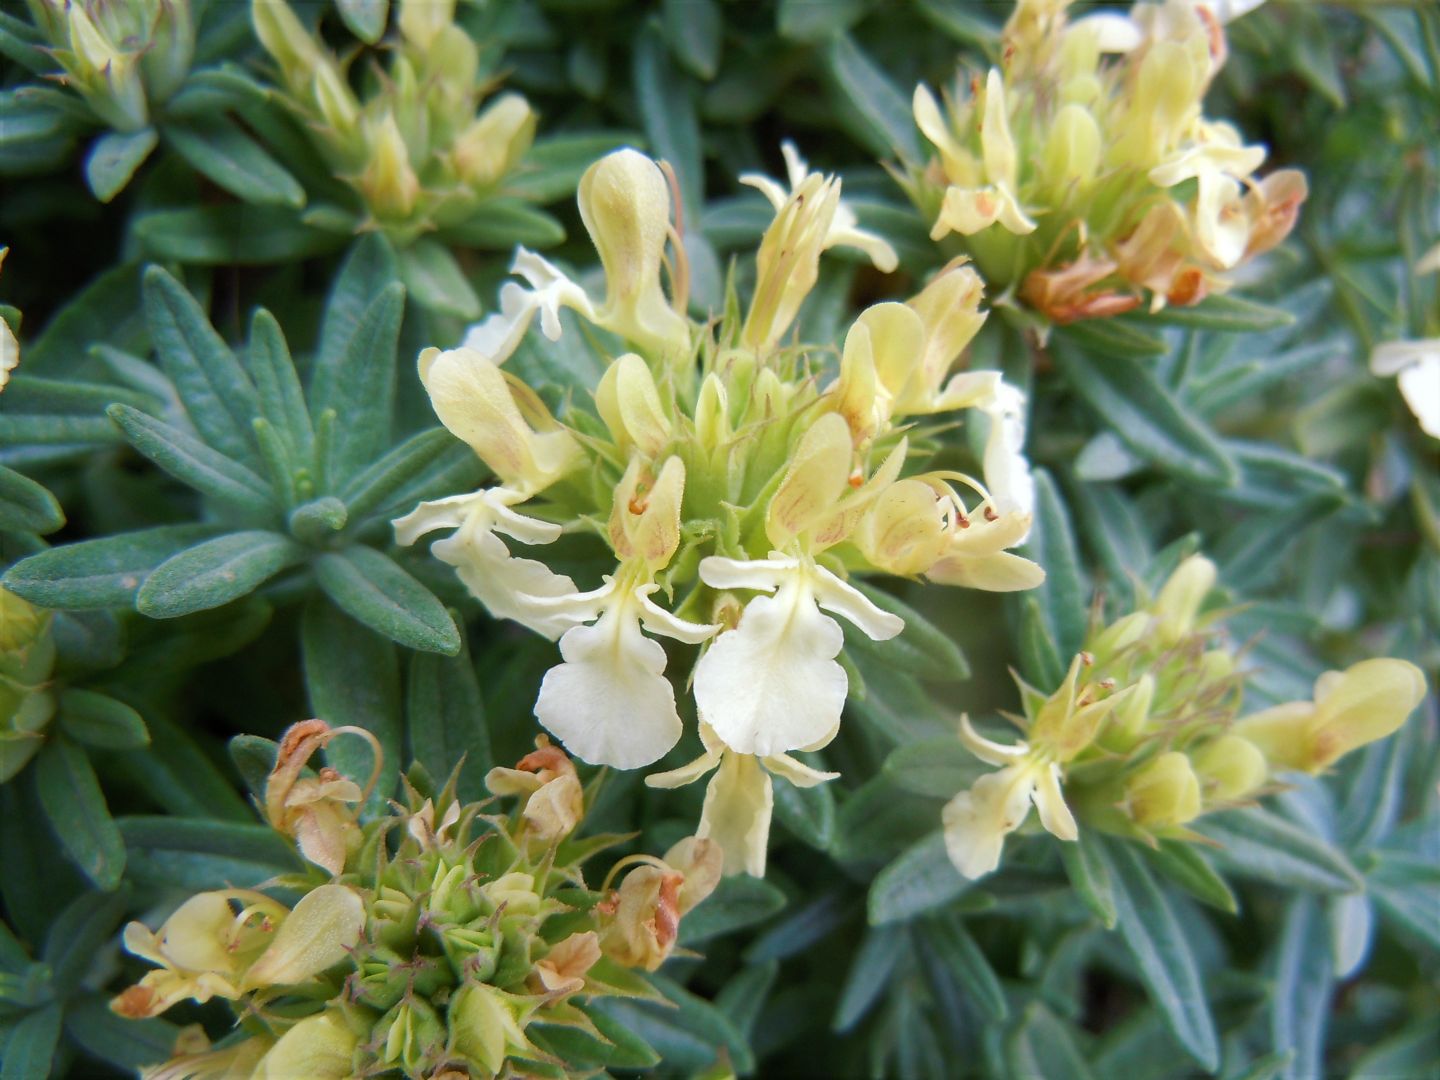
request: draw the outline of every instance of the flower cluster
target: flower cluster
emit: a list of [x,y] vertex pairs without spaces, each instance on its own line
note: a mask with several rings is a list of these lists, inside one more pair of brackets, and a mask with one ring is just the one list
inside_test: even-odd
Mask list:
[[36,608],[7,590],[0,588],[0,783],[9,780],[36,754],[42,744],[44,732],[55,712],[56,702],[49,685],[57,648],[50,631],[51,613]]
[[49,45],[48,54],[62,67],[62,80],[83,99],[98,120],[119,132],[139,132],[152,122],[154,111],[172,97],[188,76],[195,49],[195,24],[189,0],[27,0],[33,21]]
[[1057,693],[1048,696],[1022,685],[1025,740],[1008,746],[979,735],[966,718],[961,721],[961,742],[982,761],[1000,767],[954,797],[943,812],[945,843],[960,873],[974,879],[997,868],[1006,836],[1024,824],[1032,800],[1044,829],[1068,842],[1078,838],[1077,816],[1089,827],[1139,839],[1188,838],[1187,824],[1204,813],[1251,802],[1281,770],[1321,773],[1349,751],[1394,733],[1423,698],[1426,680],[1411,662],[1390,658],[1362,661],[1343,672],[1329,671],[1317,681],[1313,701],[1289,703],[1241,717],[1244,677],[1237,654],[1216,634],[1213,617],[1201,609],[1216,580],[1215,566],[1202,556],[1192,556],[1178,567],[1149,606],[1092,632]]
[[1262,146],[1246,145],[1233,125],[1204,117],[1201,100],[1227,54],[1223,29],[1209,6],[1190,0],[1136,3],[1128,16],[1105,13],[1068,21],[1069,0],[1020,0],[1004,31],[1003,66],[966,78],[941,105],[923,84],[914,91],[914,119],[938,156],[906,179],[910,196],[933,225],[931,237],[973,257],[987,281],[1057,323],[1117,314],[1137,307],[1148,293],[1152,310],[1167,304],[1189,305],[1226,286],[1225,273],[1277,245],[1290,232],[1308,189],[1302,173],[1288,169],[1254,178],[1267,154]]
[[[881,266],[895,258],[880,239],[857,230],[834,177],[808,172],[793,154],[790,190],[763,180],[777,212],[757,251],[754,291],[744,311],[733,284],[723,314],[703,324],[687,316],[687,265],[663,167],[628,148],[595,162],[579,186],[580,212],[603,264],[607,295],[599,300],[536,253],[520,250],[499,307],[457,350],[422,352],[419,371],[439,418],[492,468],[495,485],[422,505],[394,525],[403,545],[433,530],[454,530],[431,547],[496,617],[512,619],[559,642],[563,662],[546,674],[534,709],[541,724],[587,762],[631,769],[655,763],[680,740],[682,724],[659,637],[705,648],[690,673],[706,754],[689,768],[651,778],[652,784],[680,784],[716,767],[699,833],[724,845],[727,872],[763,872],[771,802],[770,771],[807,785],[829,778],[787,755],[824,746],[836,735],[847,691],[839,616],[876,641],[894,637],[904,623],[845,580],[851,573],[882,572],[999,591],[1032,587],[1044,577],[1038,566],[1006,550],[1023,540],[1030,525],[1030,475],[1022,455],[1024,399],[993,372],[949,372],[983,321],[980,279],[968,266],[950,265],[908,303],[881,303],[863,312],[846,334],[837,377],[823,375],[824,349],[785,340],[828,246],[862,245]],[[573,401],[558,422],[532,389],[502,368],[537,316],[546,338],[561,337],[563,308],[608,334],[614,358],[593,390],[594,412]],[[901,476],[912,453],[909,424],[965,407],[992,418],[983,467],[987,483],[950,470]],[[512,553],[510,543],[546,546],[566,531],[600,533],[617,562],[598,587],[584,589],[543,562]]]
[[328,767],[304,776],[311,755],[347,733],[374,741],[362,728],[331,728],[315,719],[287,731],[264,795],[266,815],[321,870],[274,880],[275,890],[302,894],[292,907],[263,889],[224,889],[186,899],[155,932],[136,921],[125,928],[125,947],[157,967],[111,1003],[126,1018],[154,1017],[182,1000],[234,1002],[238,1029],[213,1049],[199,1030],[187,1030],[172,1059],[143,1073],[154,1080],[202,1075],[320,1080],[395,1071],[409,1077],[489,1078],[501,1075],[577,1076],[594,1070],[567,1060],[555,1032],[581,1033],[601,1047],[611,1045],[588,1009],[592,1000],[606,995],[655,996],[633,969],[655,970],[673,950],[681,917],[712,890],[720,877],[720,852],[713,843],[689,837],[660,859],[641,855],[619,860],[610,878],[632,866],[615,889],[588,890],[579,864],[606,844],[569,839],[584,815],[584,796],[569,758],[544,742],[513,769],[493,769],[487,782],[494,793],[520,796],[512,814],[495,817],[487,803],[460,805],[451,786],[429,798],[409,790],[408,805],[361,826],[355,816],[366,792]]
[[389,46],[388,68],[365,73],[368,90],[363,101],[356,95],[348,67],[303,26],[285,0],[253,0],[252,15],[257,37],[279,67],[284,99],[304,125],[334,174],[358,194],[368,216],[360,228],[379,228],[402,247],[423,233],[461,225],[473,218],[482,201],[493,194],[527,151],[535,134],[536,118],[525,99],[516,93],[502,93],[476,114],[487,90],[480,76],[480,51],[475,41],[454,22],[454,0],[402,0],[397,20],[399,35]]

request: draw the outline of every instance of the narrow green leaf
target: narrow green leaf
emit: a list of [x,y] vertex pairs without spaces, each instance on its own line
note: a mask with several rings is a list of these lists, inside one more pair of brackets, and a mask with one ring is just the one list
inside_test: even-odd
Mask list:
[[1097,1074],[1091,1068],[1076,1042],[1073,1026],[1058,1017],[1042,1004],[1035,1002],[1027,1007],[1021,1021],[1010,1034],[1005,1047],[1008,1072],[1015,1077],[1065,1077],[1069,1080],[1095,1080]]
[[435,463],[446,451],[464,447],[444,428],[436,427],[412,435],[369,466],[351,477],[339,490],[339,497],[344,501],[350,523],[362,521],[370,512],[384,505],[391,496]]
[[1118,930],[1128,946],[1154,1003],[1163,1013],[1173,1034],[1206,1070],[1213,1071],[1219,1066],[1219,1043],[1196,961],[1186,934],[1164,893],[1126,841],[1106,841],[1103,848],[1110,872],[1117,915]]
[[65,1035],[88,1054],[117,1068],[134,1071],[169,1059],[181,1031],[179,1026],[157,1017],[135,1020],[119,1016],[109,1008],[109,995],[92,992],[67,1001],[65,1020]]
[[346,27],[357,37],[368,44],[375,45],[384,34],[389,14],[389,0],[337,0],[337,8]]
[[400,277],[415,302],[425,308],[466,320],[475,320],[481,313],[480,301],[455,257],[444,245],[432,239],[424,238],[399,251],[397,257]]
[[[499,251],[509,251],[518,245],[534,249],[543,249],[556,246],[566,239],[565,227],[555,217],[516,198],[498,197],[485,200],[470,218],[447,227],[438,234],[439,238],[454,246],[478,248]],[[573,194],[574,184],[560,194]],[[557,185],[558,181],[546,180]]]
[[[334,725],[354,724],[369,730],[379,742],[384,759],[382,775],[369,804],[372,810],[383,808],[394,790],[402,756],[402,728],[399,665],[393,644],[317,598],[306,605],[302,621],[302,651],[306,683],[312,713]],[[354,736],[336,740],[327,750],[328,761],[338,770],[362,783],[370,775],[373,764],[371,749]]]
[[744,950],[743,956],[747,964],[766,964],[802,954],[852,920],[856,907],[841,889],[833,889],[820,895],[769,927]]
[[854,111],[858,122],[857,134],[874,153],[882,157],[898,153],[903,161],[918,162],[923,160],[908,97],[897,89],[884,71],[859,49],[849,35],[840,33],[826,51],[825,58],[829,72],[842,96]]
[[76,865],[102,890],[112,890],[118,886],[125,866],[125,848],[120,833],[111,817],[90,761],[82,749],[62,734],[48,739],[35,760],[36,780],[40,800],[57,840]]
[[1080,321],[1067,325],[1057,331],[1064,340],[1080,347],[1086,353],[1104,363],[1120,358],[1140,360],[1153,360],[1164,355],[1168,350],[1165,341],[1146,333],[1136,325],[1113,318]]
[[839,861],[878,866],[898,855],[915,842],[930,835],[939,818],[941,804],[937,800],[913,795],[902,789],[888,775],[873,778],[846,797],[839,811],[832,853]]
[[724,35],[724,19],[714,0],[664,0],[661,6],[663,31],[677,60],[690,72],[702,79],[711,80],[717,73]]
[[1227,532],[1211,551],[1227,585],[1240,590],[1259,588],[1287,567],[1286,556],[1311,526],[1331,516],[1344,505],[1344,498],[1333,493],[1308,496],[1290,509],[1256,514]]
[[1373,1080],[1380,1077],[1419,1077],[1434,1074],[1440,1067],[1440,1028],[1435,1025],[1433,1017],[1422,1016],[1408,1024],[1400,1031],[1369,1048],[1353,1066],[1348,1075],[1351,1080]]
[[754,963],[742,969],[724,985],[715,998],[715,1005],[729,1017],[739,1032],[749,1039],[756,1023],[762,1013],[779,973],[779,963],[776,959],[761,963]]
[[978,759],[954,735],[902,745],[892,752],[884,761],[883,772],[899,787],[914,794],[947,800],[970,786],[978,779],[993,768]]
[[251,794],[263,800],[267,777],[274,766],[278,756],[278,744],[272,740],[252,735],[238,735],[228,741],[227,750],[231,759]]
[[1008,1017],[1009,1009],[1000,981],[989,961],[970,935],[959,917],[946,914],[927,920],[920,932],[939,958],[949,969],[962,989],[978,1007],[981,1014],[991,1023],[1000,1023]]
[[868,895],[868,917],[872,926],[904,921],[953,901],[971,886],[971,882],[960,876],[949,859],[941,831],[937,830],[914,844],[882,870],[872,883]]
[[1118,916],[1108,862],[1105,857],[1101,839],[1089,830],[1081,830],[1077,842],[1059,844],[1059,849],[1066,872],[1081,901],[1100,919],[1107,929],[1115,929]]
[[831,0],[819,4],[811,0],[780,0],[777,13],[777,28],[781,36],[790,40],[810,44],[818,43],[847,30],[864,15],[869,6],[868,0]]
[[1111,356],[1096,360],[1057,346],[1054,357],[1070,385],[1100,416],[1130,449],[1158,467],[1184,479],[1207,485],[1230,486],[1238,480],[1238,468],[1213,433],[1156,379],[1150,366],[1127,357]]
[[238,125],[224,117],[212,115],[201,121],[168,123],[163,129],[168,144],[199,172],[246,203],[261,205],[279,205],[297,209],[305,205],[305,192],[296,179]]
[[[880,644],[878,652],[886,662],[914,673],[922,678],[951,681],[965,680],[970,676],[970,669],[963,653],[952,637],[937,627],[926,616],[894,595],[856,578],[851,583],[876,605],[904,620],[906,626],[898,636]],[[869,639],[853,638],[847,633],[848,647],[863,646]]]
[[584,1003],[576,1006],[588,1016],[600,1033],[614,1045],[608,1059],[609,1067],[617,1069],[649,1069],[660,1064],[660,1057],[650,1045],[622,1024]]
[[150,155],[159,139],[154,128],[148,127],[135,132],[110,131],[100,136],[93,142],[85,161],[85,174],[87,183],[95,197],[102,203],[108,203],[129,183],[136,170]]
[[23,1014],[4,1035],[0,1048],[3,1058],[0,1062],[0,1080],[40,1080],[51,1075],[51,1068],[60,1034],[63,1011],[62,1004],[55,1002]]
[[1062,659],[1061,653],[1038,598],[1022,593],[1015,601],[1019,608],[1019,624],[1018,644],[1021,673],[1030,684],[1047,689],[1058,688],[1068,668],[1068,659]]
[[1034,524],[1026,545],[1027,553],[1045,569],[1046,580],[1027,595],[1037,601],[1050,633],[1058,648],[1063,666],[1068,667],[1069,658],[1078,652],[1084,638],[1089,612],[1090,587],[1082,569],[1074,532],[1067,509],[1057,487],[1045,471],[1037,470],[1034,477],[1036,494]]
[[1162,841],[1158,848],[1146,850],[1145,855],[1152,866],[1172,881],[1204,903],[1230,914],[1235,914],[1238,909],[1236,898],[1230,888],[1193,844],[1182,841]]
[[739,875],[724,878],[714,892],[682,920],[679,935],[680,945],[693,946],[712,938],[763,922],[784,908],[785,896],[777,887],[762,879]]
[[25,532],[45,534],[55,531],[65,525],[65,515],[55,497],[43,486],[20,473],[0,464],[0,531]]
[[251,436],[251,419],[261,413],[255,389],[230,349],[215,331],[198,303],[177,280],[159,266],[152,266],[144,273],[143,290],[146,315],[161,368],[175,386],[191,419],[204,442],[223,454],[252,468],[260,463]]
[[299,870],[302,864],[292,844],[268,825],[167,816],[120,817],[117,824],[130,854],[130,876],[135,882],[196,891],[229,887],[251,887],[276,875]]
[[708,1002],[663,976],[653,974],[650,979],[668,1000],[669,1004],[602,997],[593,1001],[592,1008],[618,1022],[657,1050],[667,1067],[690,1074],[716,1064],[725,1051],[735,1072],[747,1075],[754,1067],[753,1056],[746,1040],[725,1014]]
[[1220,865],[1234,874],[1287,887],[1319,892],[1349,892],[1363,888],[1363,878],[1341,851],[1318,836],[1266,810],[1251,808],[1208,815],[1196,825],[1197,831],[1220,844],[1213,857]]
[[313,430],[303,391],[286,340],[275,318],[265,309],[257,309],[252,320],[249,344],[244,359],[246,368],[255,386],[260,413],[281,436],[289,453],[292,466],[309,463],[313,441]]
[[653,20],[644,27],[634,45],[632,77],[635,96],[651,152],[655,157],[667,160],[676,172],[686,217],[699,214],[703,201],[704,180],[701,138],[692,83],[677,72],[671,63],[657,20]]
[[33,555],[12,566],[4,578],[4,586],[27,600],[45,607],[81,610],[132,606],[135,594],[152,570],[176,552],[214,534],[213,526],[191,524],[164,526],[90,540],[55,548]]
[[383,288],[365,310],[346,341],[342,355],[333,361],[317,363],[311,394],[311,413],[316,417],[329,408],[345,421],[336,425],[331,446],[328,476],[331,483],[342,482],[389,449],[395,383],[396,349],[404,307],[405,288],[393,282]]
[[845,1033],[858,1024],[886,991],[903,949],[905,931],[901,926],[887,925],[867,930],[847,974],[830,1028],[837,1033]]
[[149,745],[150,737],[143,718],[134,709],[110,696],[93,691],[71,687],[60,692],[58,712],[62,729],[75,740],[101,749],[114,750],[135,750]]
[[1295,1051],[1281,1074],[1289,1080],[1303,1080],[1327,1075],[1324,1058],[1324,1044],[1334,983],[1334,963],[1318,898],[1304,894],[1293,897],[1287,905],[1277,960],[1276,981],[1271,1014],[1271,1027],[1274,1045]]
[[281,571],[304,561],[310,552],[286,536],[264,530],[251,530],[214,538],[172,556],[153,571],[136,595],[136,607],[143,614],[153,618],[172,618],[221,606],[249,593]]
[[807,845],[821,851],[828,850],[834,835],[836,810],[834,796],[828,783],[802,789],[777,776],[774,782],[774,811],[776,819],[791,833]]
[[270,516],[275,510],[270,489],[264,480],[246,466],[179,429],[129,406],[117,404],[106,411],[136,450],[172,476],[201,493],[253,514]]
[[462,649],[453,658],[421,651],[411,654],[407,676],[407,724],[411,755],[439,782],[460,765],[457,792],[462,801],[469,802],[485,797],[484,778],[493,764],[493,760],[484,706],[474,665],[462,638]]
[[129,900],[124,889],[111,893],[87,892],[78,897],[57,914],[47,934],[40,959],[50,967],[52,984],[59,992],[56,996],[69,996],[95,964],[98,955],[114,935],[120,920],[125,913]]
[[1208,297],[1199,304],[1191,306],[1170,305],[1146,317],[1145,321],[1163,324],[1232,333],[1271,331],[1296,324],[1296,317],[1290,312],[1232,294],[1218,294]]
[[316,577],[323,590],[339,608],[361,623],[406,647],[453,656],[460,650],[461,641],[453,620],[440,602],[424,586],[382,553],[368,547],[353,546],[340,552],[323,554],[314,563]]
[[307,226],[292,208],[277,206],[225,204],[148,212],[133,218],[131,230],[146,258],[200,266],[247,266],[296,261],[331,253],[344,245],[347,236]]

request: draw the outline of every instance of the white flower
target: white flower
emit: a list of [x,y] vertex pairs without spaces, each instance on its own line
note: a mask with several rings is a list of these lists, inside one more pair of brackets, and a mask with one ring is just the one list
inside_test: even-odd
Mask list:
[[971,788],[956,795],[943,809],[942,818],[947,853],[959,873],[973,880],[997,869],[1006,835],[1018,829],[1028,815],[1030,802],[1034,802],[1043,826],[1061,840],[1072,841],[1078,838],[1077,826],[1060,790],[1060,765],[1033,752],[1024,741],[1008,747],[977,735],[966,716],[961,719],[960,737],[965,746],[984,762],[1003,767],[977,780]]
[[559,641],[563,662],[546,672],[535,707],[536,718],[576,756],[590,763],[631,770],[655,762],[675,745],[682,731],[672,686],[663,674],[667,658],[661,644],[641,634],[642,629],[693,645],[710,638],[719,627],[681,620],[648,598],[659,586],[624,568],[598,589],[538,602],[573,624]]
[[[1011,384],[1000,381],[995,385],[993,397],[980,403],[979,408],[989,417],[991,424],[983,456],[984,479],[996,511],[1000,514],[1032,514],[1035,502],[1035,490],[1030,465],[1024,451],[1026,436],[1026,398],[1023,392]],[[1023,533],[1017,543],[1024,542]]]
[[[4,389],[8,381],[10,373],[19,364],[19,347],[18,342],[12,330],[4,319],[0,317],[0,390]],[[0,268],[3,265],[9,247],[0,247]]]
[[1419,422],[1421,429],[1431,436],[1440,439],[1440,338],[1386,342],[1376,346],[1370,358],[1370,371],[1378,377],[1395,376],[1404,399]]
[[440,529],[455,529],[451,536],[435,542],[430,549],[437,558],[456,568],[459,578],[497,619],[512,619],[553,641],[578,622],[565,611],[545,608],[540,600],[576,593],[575,583],[567,576],[557,574],[537,560],[513,556],[498,533],[531,545],[550,544],[563,532],[559,525],[518,514],[512,506],[526,498],[523,493],[502,487],[421,503],[413,512],[393,522],[397,543],[406,547],[427,533]]
[[777,754],[761,757],[736,752],[722,741],[710,724],[701,719],[700,734],[705,751],[699,758],[677,769],[645,778],[648,786],[668,789],[685,785],[718,768],[708,786],[696,838],[714,840],[724,853],[724,874],[746,873],[760,878],[764,876],[773,803],[772,773],[804,789],[835,778],[840,774],[818,771],[787,755]]
[[[822,244],[823,251],[838,246],[854,247],[864,252],[876,268],[885,273],[893,272],[898,264],[898,257],[892,246],[879,235],[858,227],[858,218],[852,208],[840,199]],[[740,182],[759,190],[778,212],[782,209],[789,198],[802,184],[810,173],[806,161],[800,157],[794,144],[787,140],[781,146],[790,187],[789,193],[778,183],[766,176],[756,173],[741,174]]]
[[544,258],[522,246],[517,248],[511,270],[529,283],[529,289],[516,282],[508,282],[499,290],[500,310],[468,330],[462,346],[477,351],[495,364],[502,364],[518,347],[536,312],[540,312],[542,333],[553,342],[561,337],[560,308],[571,307],[592,322],[596,321],[595,309],[584,289]]
[[744,561],[712,556],[701,561],[699,571],[703,582],[717,589],[746,589],[775,594],[757,596],[748,602],[737,627],[720,635],[696,665],[694,686],[697,705],[722,741],[737,752],[765,757],[828,741],[839,724],[848,687],[845,671],[835,660],[843,645],[843,633],[838,623],[821,612],[821,608],[844,616],[874,640],[887,640],[903,630],[903,620],[875,606],[865,596],[808,557],[789,557],[774,551],[768,560]]

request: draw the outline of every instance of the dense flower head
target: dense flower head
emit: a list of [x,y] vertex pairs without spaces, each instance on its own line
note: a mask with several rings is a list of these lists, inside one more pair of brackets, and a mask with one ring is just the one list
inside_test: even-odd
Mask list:
[[[385,1074],[486,1078],[515,1075],[580,1075],[544,1033],[567,1029],[607,1043],[587,1011],[589,1001],[605,995],[656,996],[630,969],[655,970],[671,954],[682,917],[712,891],[720,876],[720,851],[712,841],[689,837],[661,858],[632,854],[616,863],[601,890],[588,888],[579,864],[607,842],[566,843],[585,811],[573,764],[542,737],[537,750],[510,769],[493,769],[487,783],[499,797],[522,796],[510,814],[500,814],[493,800],[462,806],[452,783],[426,796],[408,786],[406,803],[360,826],[352,809],[348,823],[358,833],[328,877],[311,873],[284,876],[260,888],[207,891],[187,899],[154,931],[135,921],[125,929],[125,948],[157,967],[111,1002],[113,1011],[130,1018],[155,1017],[180,1001],[232,1001],[239,1029],[218,1049],[200,1033],[186,1031],[171,1060],[146,1071],[153,1078],[204,1075],[262,1078],[317,1078]],[[266,806],[286,806],[311,755],[342,731],[312,719],[288,731],[264,797]],[[302,894],[293,905],[271,895],[270,884],[282,895]],[[317,862],[300,832],[299,851]]]
[[1226,57],[1224,30],[1210,6],[1193,0],[1137,0],[1128,17],[1106,12],[1070,21],[1067,0],[1019,0],[1004,33],[1002,66],[966,76],[940,102],[923,84],[914,91],[914,116],[935,155],[924,168],[912,170],[906,181],[911,196],[933,226],[931,238],[974,258],[989,284],[1020,299],[1055,323],[1117,314],[1140,306],[1190,305],[1227,286],[1226,272],[1278,245],[1292,228],[1308,189],[1303,174],[1287,168],[1259,178],[1265,147],[1247,144],[1232,125],[1203,116],[1202,98]]
[[195,24],[189,0],[26,0],[34,22],[50,45],[49,54],[61,67],[65,84],[76,90],[102,122],[122,133],[144,129],[152,120],[154,110],[175,94],[189,73],[195,47]]
[[283,101],[297,114],[334,173],[357,193],[369,216],[366,227],[378,228],[403,245],[424,233],[467,221],[482,200],[496,193],[527,151],[535,134],[536,116],[521,94],[502,92],[481,107],[489,93],[480,73],[480,47],[454,20],[454,0],[405,0],[400,4],[396,39],[388,43],[386,69],[367,73],[365,94],[356,94],[348,64],[310,33],[284,0],[252,0],[252,17],[258,39],[279,68]]
[[1416,665],[1395,658],[1370,659],[1319,678],[1313,701],[1288,703],[1242,716],[1245,676],[1240,653],[1223,635],[1220,613],[1203,610],[1218,576],[1214,563],[1199,554],[1182,561],[1149,604],[1091,632],[1058,691],[1049,695],[1022,684],[1024,741],[1004,744],[982,736],[962,717],[960,741],[980,759],[999,768],[955,796],[943,812],[947,849],[959,872],[973,879],[997,868],[1006,836],[1023,825],[1033,800],[1042,826],[1061,840],[1075,841],[1082,826],[1146,841],[1190,838],[1188,824],[1207,812],[1248,804],[1283,785],[1283,771],[1322,772],[1351,750],[1394,733],[1423,699],[1426,681]]
[[[674,748],[684,729],[661,638],[703,648],[690,676],[707,752],[687,778],[715,769],[700,835],[720,839],[729,871],[763,870],[772,771],[814,783],[829,777],[787,756],[828,744],[838,729],[847,691],[839,616],[876,641],[898,635],[904,623],[850,583],[852,574],[878,572],[994,590],[1028,589],[1044,578],[1038,566],[1010,551],[1029,531],[1031,490],[1024,456],[1024,398],[992,372],[951,371],[983,320],[980,278],[962,262],[947,267],[910,303],[880,303],[863,312],[845,336],[837,372],[825,373],[825,347],[793,341],[792,327],[828,246],[855,243],[885,266],[894,262],[885,242],[854,227],[836,178],[810,172],[789,147],[790,189],[753,177],[777,209],[757,252],[754,292],[743,308],[732,282],[724,314],[703,323],[690,318],[685,301],[686,261],[671,216],[670,186],[660,165],[633,149],[619,150],[594,164],[579,184],[580,209],[602,261],[607,295],[599,301],[542,257],[521,249],[500,307],[455,350],[423,352],[419,368],[437,414],[494,472],[493,486],[422,505],[394,525],[402,544],[438,529],[454,530],[431,548],[492,612],[558,641],[562,660],[544,678],[534,710],[541,724],[584,761],[624,768],[649,766]],[[523,381],[502,368],[537,315],[548,339],[561,336],[565,308],[618,340],[589,407],[574,399],[558,419]],[[926,417],[969,408],[990,423],[983,481],[954,471],[915,471]],[[511,542],[542,548],[566,532],[597,533],[615,557],[614,570],[589,589],[511,549]]]

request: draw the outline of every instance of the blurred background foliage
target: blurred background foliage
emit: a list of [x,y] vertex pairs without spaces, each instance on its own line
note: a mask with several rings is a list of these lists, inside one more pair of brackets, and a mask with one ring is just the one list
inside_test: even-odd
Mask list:
[[[11,247],[0,284],[23,361],[0,402],[0,562],[11,590],[48,609],[57,707],[37,752],[0,783],[0,1048],[5,1076],[97,1075],[163,1059],[178,1029],[170,1020],[121,1021],[104,1008],[106,991],[135,969],[114,936],[124,917],[163,911],[181,889],[253,884],[289,866],[289,853],[246,807],[244,780],[268,768],[266,739],[312,713],[371,728],[393,752],[392,770],[416,757],[439,777],[464,753],[471,778],[530,747],[534,690],[555,646],[483,614],[430,559],[395,552],[382,520],[405,502],[475,483],[479,467],[434,427],[409,361],[422,346],[457,342],[472,294],[489,310],[514,242],[582,267],[591,261],[572,195],[584,165],[617,144],[639,145],[677,170],[697,311],[718,307],[727,262],[756,241],[771,211],[736,175],[779,174],[779,141],[844,177],[847,200],[902,256],[895,276],[836,257],[802,315],[806,340],[836,343],[861,305],[911,294],[939,262],[927,229],[885,169],[919,157],[909,92],[995,54],[1008,4],[967,1],[494,0],[457,7],[486,79],[523,94],[540,117],[536,140],[470,242],[448,238],[441,271],[400,273],[394,246],[305,215],[288,185],[317,168],[275,97],[246,4],[197,0],[189,80],[155,114],[159,143],[107,202],[97,201],[85,162],[107,124],[53,82],[24,4],[0,2],[0,242]],[[1420,431],[1392,382],[1368,372],[1375,344],[1440,335],[1440,278],[1412,268],[1440,239],[1440,12],[1431,3],[1273,0],[1228,27],[1231,55],[1206,104],[1311,182],[1297,231],[1221,300],[1056,329],[1042,347],[1023,319],[993,316],[972,351],[971,367],[997,367],[1032,393],[1030,458],[1046,471],[1030,553],[1051,575],[1042,590],[1012,598],[900,588],[915,611],[900,658],[850,642],[851,722],[824,758],[844,779],[806,793],[779,783],[769,877],[731,879],[683,925],[681,942],[705,956],[672,960],[660,985],[682,1008],[630,1005],[624,1018],[662,1053],[666,1074],[885,1076],[1424,1076],[1440,1067],[1440,753],[1434,692],[1404,732],[1216,830],[1190,879],[1113,840],[1088,852],[1108,881],[1109,920],[1080,899],[1050,838],[1015,837],[1001,871],[967,888],[937,846],[940,806],[974,774],[952,745],[954,718],[1016,709],[1010,668],[1049,691],[1092,610],[1120,615],[1193,549],[1214,557],[1252,675],[1249,709],[1306,695],[1319,672],[1381,653],[1440,668],[1440,444]],[[656,792],[622,773],[607,779],[591,828],[639,832],[635,850],[660,850],[692,828],[700,791]],[[570,333],[559,345],[529,342],[511,363],[555,396],[586,394],[602,362]],[[373,52],[390,17],[384,0],[295,5],[337,51]],[[166,124],[242,141],[233,171],[218,178]],[[343,469],[302,460],[330,411]],[[264,533],[268,561],[226,537]],[[370,413],[393,385],[393,414]],[[254,417],[281,432],[269,450]],[[178,1021],[217,1019],[192,1006]]]

